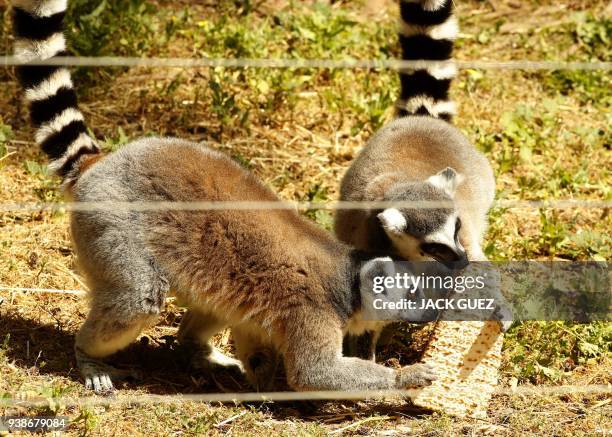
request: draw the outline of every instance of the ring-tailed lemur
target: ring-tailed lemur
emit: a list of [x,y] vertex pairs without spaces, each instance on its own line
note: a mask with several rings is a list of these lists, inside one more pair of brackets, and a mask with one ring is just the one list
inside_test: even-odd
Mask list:
[[[384,389],[428,385],[435,377],[431,368],[421,363],[395,370],[366,360],[342,356],[342,335],[349,329],[359,330],[357,319],[362,298],[372,294],[373,277],[389,271],[388,258],[377,258],[343,244],[292,210],[187,210],[129,211],[110,207],[102,211],[76,211],[71,214],[71,234],[80,266],[90,288],[90,311],[75,340],[76,357],[87,386],[100,393],[113,390],[113,379],[126,375],[100,361],[131,343],[143,329],[155,322],[171,289],[190,309],[180,328],[180,338],[193,341],[203,347],[205,363],[241,367],[241,363],[223,355],[210,344],[211,335],[230,325],[236,335],[237,355],[247,361],[271,348],[282,356],[290,386],[295,389],[335,389],[339,390]],[[198,144],[171,138],[146,138],[129,143],[116,152],[105,156],[87,132],[68,71],[65,67],[24,65],[17,68],[20,81],[25,88],[33,122],[37,125],[36,140],[50,158],[52,168],[64,178],[63,188],[75,201],[94,202],[169,201],[278,201],[277,197],[255,177],[222,154]],[[19,0],[14,2],[15,53],[23,62],[47,60],[64,52],[65,42],[61,28],[67,0]],[[389,288],[383,290],[394,300],[414,298],[405,289]]]
[[[480,242],[487,227],[487,213],[494,199],[495,183],[493,172],[489,162],[450,121],[455,111],[454,104],[449,97],[449,88],[456,71],[451,55],[458,28],[452,0],[400,0],[399,36],[403,60],[441,61],[426,68],[400,72],[401,91],[396,104],[396,119],[381,129],[371,138],[347,171],[341,182],[340,199],[347,201],[396,201],[405,205],[381,210],[339,210],[336,215],[335,232],[340,239],[362,250],[395,253],[411,261],[435,260],[457,268],[465,267],[469,261],[486,261]],[[347,348],[358,355],[373,358],[374,348],[380,329],[368,334],[374,340],[347,338]],[[406,207],[405,202],[438,202],[444,206],[433,208]]]

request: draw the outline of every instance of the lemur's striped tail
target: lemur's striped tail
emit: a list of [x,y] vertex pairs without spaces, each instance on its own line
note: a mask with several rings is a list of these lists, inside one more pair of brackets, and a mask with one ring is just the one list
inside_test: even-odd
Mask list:
[[17,58],[27,64],[17,67],[18,78],[25,90],[25,97],[29,104],[30,116],[37,129],[35,137],[42,150],[49,156],[51,169],[66,180],[77,176],[79,162],[84,155],[101,153],[99,147],[88,134],[83,115],[78,108],[76,96],[68,69],[61,66],[30,66],[26,62],[46,60],[55,56],[66,56],[66,44],[63,32],[63,20],[67,5],[67,0],[14,0],[13,21],[15,37],[14,51]]
[[456,67],[451,59],[454,41],[458,33],[458,24],[453,9],[453,0],[400,0],[400,17],[399,38],[402,50],[402,59],[413,61],[447,61],[435,66],[420,69],[400,71],[401,90],[399,98],[396,103],[396,113],[399,117],[409,115],[427,115],[450,121],[455,112],[454,104],[449,98],[448,92],[452,80],[456,74]]

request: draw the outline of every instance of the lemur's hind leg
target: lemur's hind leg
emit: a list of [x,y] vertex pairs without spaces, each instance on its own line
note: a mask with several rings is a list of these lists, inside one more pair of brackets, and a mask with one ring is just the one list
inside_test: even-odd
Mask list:
[[157,318],[157,314],[136,313],[129,315],[122,311],[118,311],[113,304],[101,304],[94,301],[90,313],[76,336],[75,351],[77,364],[85,381],[86,388],[92,389],[99,394],[107,394],[114,390],[113,381],[117,382],[128,377],[139,377],[137,372],[117,369],[103,362],[103,359],[126,347],[138,336],[140,332],[153,324]]
[[211,337],[223,329],[227,326],[226,322],[222,320],[210,312],[202,309],[198,309],[192,308],[184,315],[180,325],[178,334],[179,342],[184,345],[193,349],[193,353],[191,364],[195,369],[200,370],[214,371],[216,369],[223,368],[227,370],[243,373],[243,367],[240,361],[226,355],[213,345],[210,341]]
[[276,373],[281,363],[281,357],[271,344],[264,344],[261,340],[260,336],[253,332],[251,327],[243,325],[239,325],[232,328],[232,335],[234,340],[236,351],[236,355],[241,361],[244,367],[247,379],[253,388],[258,391],[272,391],[274,387]]
[[[134,372],[120,371],[100,361],[127,346],[138,336],[140,332],[153,324],[163,309],[169,288],[168,282],[162,274],[149,263],[141,263],[144,268],[136,269],[141,264],[135,263],[130,266],[124,265],[124,269],[115,269],[113,281],[102,279],[112,276],[100,269],[92,274],[90,268],[88,278],[91,290],[90,311],[86,320],[76,336],[75,351],[78,366],[85,380],[85,385],[98,393],[107,393],[113,390],[113,381],[117,381],[129,376],[138,377]],[[109,261],[106,266],[113,263]]]

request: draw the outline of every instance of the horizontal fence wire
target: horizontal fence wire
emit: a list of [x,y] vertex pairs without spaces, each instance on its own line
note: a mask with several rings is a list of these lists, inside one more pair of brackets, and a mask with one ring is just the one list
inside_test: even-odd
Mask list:
[[288,59],[278,58],[274,59],[232,58],[196,58],[120,57],[109,56],[97,57],[85,57],[75,56],[55,57],[44,60],[34,60],[26,62],[15,56],[1,56],[0,65],[6,66],[23,65],[53,65],[87,67],[148,67],[209,68],[221,67],[234,68],[264,68],[287,69],[307,68],[324,69],[372,69],[409,70],[429,68],[440,68],[453,65],[460,69],[501,70],[608,70],[612,69],[612,62],[536,61],[526,60],[504,61],[459,61],[455,60],[445,61],[417,60],[381,59],[343,59],[339,60],[325,59]]
[[[320,202],[266,201],[238,201],[132,201],[68,202],[12,202],[0,203],[0,213],[5,212],[69,211],[82,212],[106,211],[117,212],[125,211],[138,212],[162,211],[169,210],[179,211],[230,210],[360,210],[395,208],[426,209],[452,208],[456,205],[451,201],[342,201]],[[591,200],[561,199],[559,200],[500,200],[493,202],[493,208],[565,209],[579,208],[584,209],[607,209],[612,207],[612,200]],[[481,204],[475,200],[474,202],[462,202],[462,205],[468,205],[472,203],[476,206]]]
[[34,293],[64,294],[71,295],[83,295],[87,293],[87,291],[78,289],[62,289],[42,288],[20,287],[8,286],[0,285],[0,292],[9,292],[13,293],[18,292],[29,293],[33,292]]
[[[409,398],[417,395],[422,391],[418,389],[408,389],[405,390],[331,391],[277,392],[212,393],[196,394],[161,395],[149,394],[132,395],[120,393],[109,397],[102,396],[70,397],[66,396],[49,398],[37,397],[22,399],[18,396],[11,398],[0,398],[0,406],[12,406],[38,408],[47,406],[51,403],[69,408],[82,405],[93,406],[137,405],[142,404],[168,404],[184,402],[227,403],[237,404],[249,402],[278,402],[332,400],[383,400]],[[612,385],[597,385],[536,386],[498,387],[493,394],[503,396],[553,396],[599,394],[612,394]]]

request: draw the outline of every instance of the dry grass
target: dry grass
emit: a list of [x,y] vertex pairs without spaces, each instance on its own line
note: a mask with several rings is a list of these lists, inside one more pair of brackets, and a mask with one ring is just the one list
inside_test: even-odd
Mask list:
[[[104,70],[91,74],[80,71],[82,106],[96,135],[111,149],[120,145],[124,134],[131,138],[152,132],[206,141],[242,162],[287,200],[335,199],[340,177],[369,135],[388,119],[397,81],[392,72],[331,71],[270,71],[150,69]],[[610,166],[609,95],[610,75],[586,76],[570,76],[575,87],[568,92],[555,87],[564,79],[548,73],[469,71],[461,73],[453,91],[461,109],[457,124],[487,153],[496,169],[499,199],[569,198],[609,199]],[[334,430],[347,434],[592,434],[611,432],[611,409],[605,397],[595,395],[557,397],[494,397],[488,421],[459,420],[440,415],[425,415],[401,403],[351,402],[304,403],[236,406],[189,403],[111,407],[54,408],[54,412],[68,414],[74,422],[68,434],[129,435],[279,433],[289,435],[322,435]],[[337,36],[341,48],[328,41],[295,38],[295,27],[311,15],[306,6],[280,1],[265,2],[244,18],[228,15],[223,25],[216,25],[234,6],[226,1],[214,6],[159,1],[159,15],[153,14],[153,24],[173,22],[178,29],[164,42],[143,37],[141,53],[152,55],[284,56],[291,49],[304,56],[365,57],[394,56],[394,2],[380,1],[381,6],[362,9],[340,2],[320,14],[329,29],[335,16],[355,21]],[[0,393],[31,393],[51,398],[61,394],[84,395],[72,353],[73,336],[86,315],[86,302],[78,297],[0,291]],[[459,5],[463,34],[457,56],[462,59],[609,59],[609,55],[571,36],[581,19],[576,10],[609,17],[610,8],[602,1],[540,3],[509,1],[466,2]],[[610,217],[602,210],[537,211],[533,210],[493,211],[487,249],[494,259],[610,259]],[[0,286],[70,289],[83,288],[74,267],[65,213],[0,213]],[[115,359],[119,364],[144,370],[144,380],[121,387],[126,393],[188,393],[245,390],[243,382],[191,373],[172,339],[182,311],[172,305],[159,324]],[[57,182],[24,162],[45,162],[35,147],[11,72],[1,72],[0,126],[11,126],[14,137],[7,143],[9,155],[0,158],[0,202],[58,200]],[[568,366],[561,382],[577,384],[610,383],[611,360],[604,355]],[[405,362],[414,356],[412,349],[397,344],[382,353],[387,360]],[[518,359],[507,347],[502,383],[518,376],[511,365]],[[528,325],[516,327],[514,339],[534,334]],[[133,50],[132,39],[112,50],[125,54]],[[231,350],[227,335],[220,335],[217,344]],[[37,412],[8,407],[1,414]],[[509,125],[509,118],[520,124],[521,138]],[[314,216],[321,225],[329,226],[329,215]],[[272,15],[277,13],[283,26],[269,24]],[[3,32],[0,43],[9,48],[10,36]],[[187,19],[180,16],[186,6],[191,10]],[[242,42],[232,46],[231,38]]]

